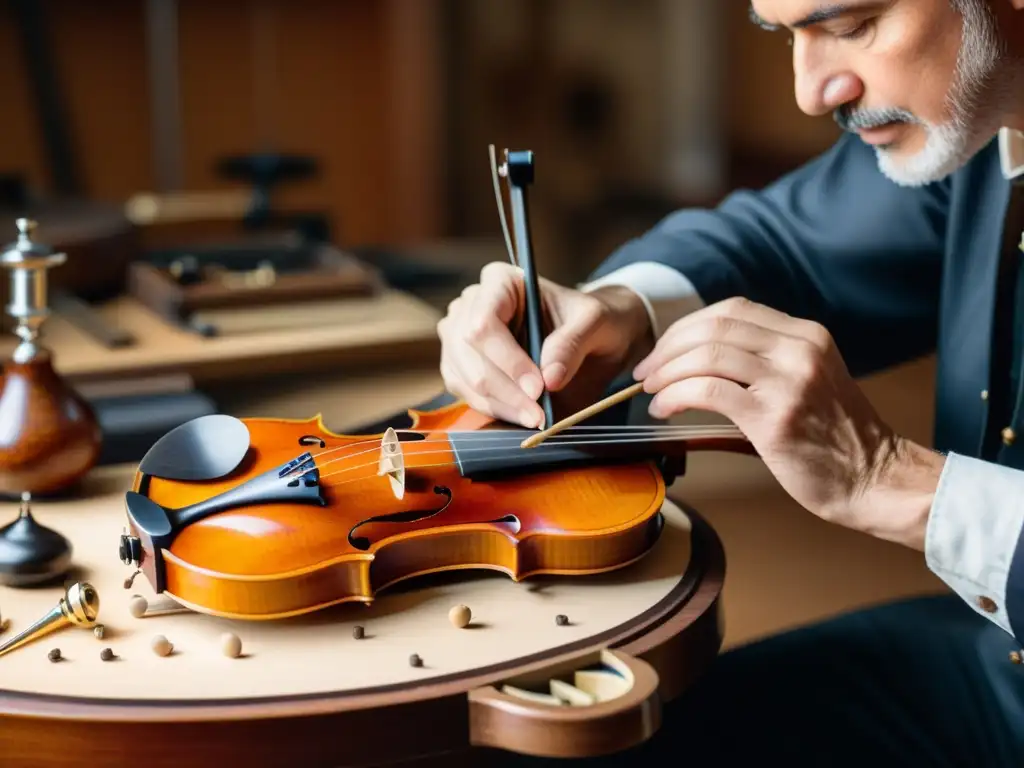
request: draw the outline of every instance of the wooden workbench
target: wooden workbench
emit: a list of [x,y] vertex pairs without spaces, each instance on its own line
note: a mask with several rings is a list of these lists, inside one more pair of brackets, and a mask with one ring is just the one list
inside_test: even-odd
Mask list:
[[[75,383],[186,374],[198,383],[246,379],[274,373],[353,369],[357,366],[436,360],[440,351],[435,327],[440,316],[435,308],[405,293],[390,290],[378,296],[224,313],[219,318],[225,334],[210,339],[170,324],[132,298],[121,297],[99,308],[99,312],[110,325],[128,330],[137,338],[133,345],[115,349],[106,348],[56,313],[43,326],[42,343],[53,351],[56,368]],[[8,356],[18,341],[10,334],[0,344],[0,354]]]

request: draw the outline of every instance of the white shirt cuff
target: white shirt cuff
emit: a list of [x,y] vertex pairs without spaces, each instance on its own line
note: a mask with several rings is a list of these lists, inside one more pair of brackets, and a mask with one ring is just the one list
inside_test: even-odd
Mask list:
[[950,453],[947,457],[930,514],[926,532],[925,553],[928,568],[980,614],[1012,634],[1011,627],[1005,604],[1009,571],[1024,520],[1024,472],[993,463]]
[[678,271],[666,265],[655,262],[635,262],[579,287],[581,291],[588,292],[600,287],[612,285],[626,287],[638,295],[643,302],[649,315],[655,340],[659,338],[668,327],[686,315],[703,307],[704,303],[691,281]]

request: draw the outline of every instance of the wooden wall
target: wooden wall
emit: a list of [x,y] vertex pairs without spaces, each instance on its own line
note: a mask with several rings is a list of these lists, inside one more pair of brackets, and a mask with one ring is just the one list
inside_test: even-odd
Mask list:
[[792,50],[787,44],[783,33],[768,33],[749,21],[747,2],[727,1],[725,73],[723,84],[724,123],[728,126],[728,145],[732,153],[742,158],[760,158],[768,165],[791,165],[812,157],[829,147],[837,138],[839,131],[831,116],[810,117],[800,111],[795,102]]
[[[543,210],[543,197],[581,201],[608,184],[660,187],[665,158],[658,137],[665,112],[658,71],[669,59],[658,52],[657,3],[536,0],[509,5],[493,0],[179,0],[182,178],[187,189],[218,189],[232,185],[214,173],[217,158],[269,148],[315,155],[323,165],[320,178],[284,186],[276,202],[287,208],[327,208],[342,243],[415,241],[455,232],[498,233],[486,172],[486,141],[526,142],[544,154],[545,188],[538,192],[538,228],[548,215],[557,230],[562,219]],[[43,0],[49,16],[58,75],[68,103],[68,118],[88,196],[115,202],[157,185],[151,142],[153,134],[144,0]],[[727,2],[721,71],[707,73],[721,84],[721,129],[734,166],[730,185],[767,180],[826,148],[838,133],[831,119],[805,117],[795,106],[790,51],[782,35],[768,34],[748,22],[746,2]],[[46,162],[11,10],[0,4],[0,91],[5,99],[0,131],[0,172],[24,172],[39,187],[47,186]],[[617,127],[593,146],[578,146],[565,132],[557,98],[571,77],[592,72],[616,90]],[[273,35],[270,46],[258,44],[260,13]],[[482,35],[481,13],[500,34]],[[522,29],[524,19],[548,18],[535,29]],[[557,51],[563,68],[553,67],[550,52]],[[504,112],[495,105],[510,98],[513,106]]]
[[[283,208],[331,208],[332,223],[344,243],[399,241],[433,237],[444,227],[438,197],[443,170],[440,124],[436,114],[441,100],[439,2],[394,0],[266,0],[265,8],[276,30],[272,43],[277,69],[255,60],[253,24],[259,0],[180,0],[179,8],[182,162],[181,175],[186,188],[208,190],[233,186],[215,174],[214,163],[223,156],[269,149],[313,155],[323,164],[320,178],[282,187],[279,202]],[[57,72],[68,104],[68,116],[87,196],[116,202],[156,186],[151,140],[152,133],[144,0],[46,0]],[[5,100],[0,126],[0,173],[22,173],[44,190],[48,183],[45,160],[13,16],[5,3],[0,11],[0,92]]]

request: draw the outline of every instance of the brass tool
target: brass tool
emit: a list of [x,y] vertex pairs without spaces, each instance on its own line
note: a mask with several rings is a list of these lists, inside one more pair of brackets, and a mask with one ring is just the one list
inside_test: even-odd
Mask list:
[[78,582],[69,587],[57,605],[44,616],[20,633],[0,645],[0,656],[24,644],[31,642],[67,625],[82,627],[90,627],[95,624],[98,616],[100,603],[98,593],[90,583]]

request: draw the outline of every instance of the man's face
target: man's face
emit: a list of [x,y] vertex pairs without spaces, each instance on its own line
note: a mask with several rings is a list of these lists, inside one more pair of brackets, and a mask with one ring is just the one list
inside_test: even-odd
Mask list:
[[839,3],[820,0],[751,0],[751,15],[758,24],[790,30],[792,34],[796,96],[800,109],[815,116],[832,112],[839,125],[875,147],[881,171],[898,184],[914,186],[937,181],[958,168],[989,141],[1000,126],[1000,104],[1004,98],[998,83],[1003,50],[995,22],[982,0],[959,0],[963,13],[949,0],[848,0]]

